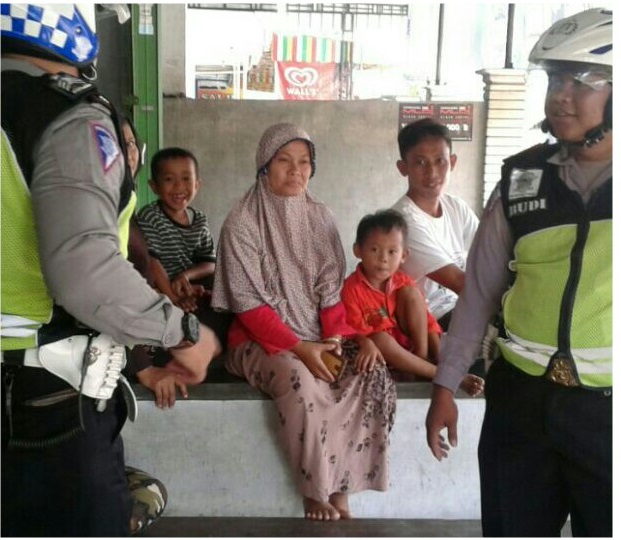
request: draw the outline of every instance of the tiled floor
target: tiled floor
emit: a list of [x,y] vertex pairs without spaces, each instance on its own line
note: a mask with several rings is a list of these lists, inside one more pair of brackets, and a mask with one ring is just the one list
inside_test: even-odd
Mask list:
[[157,537],[361,537],[481,537],[480,522],[475,520],[425,520],[403,519],[357,519],[332,522],[315,522],[301,518],[250,518],[228,517],[164,517],[154,524],[145,532],[144,536]]

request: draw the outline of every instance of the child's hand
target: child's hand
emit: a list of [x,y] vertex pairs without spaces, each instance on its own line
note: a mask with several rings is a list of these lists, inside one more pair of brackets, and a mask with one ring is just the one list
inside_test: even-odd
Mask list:
[[484,390],[485,382],[482,378],[472,374],[467,374],[462,381],[460,385],[460,388],[468,393],[470,396],[475,397],[481,394]]
[[173,303],[186,312],[195,312],[198,307],[198,305],[195,297],[191,296],[189,297],[184,297],[178,298],[176,302]]
[[363,337],[365,338],[358,339],[359,349],[355,359],[356,370],[359,372],[368,372],[372,371],[376,363],[385,363],[382,354],[376,345],[369,338]]
[[178,386],[181,395],[186,399],[188,395],[186,385],[177,378],[176,374],[166,369],[152,366],[140,371],[136,374],[139,382],[152,391],[155,396],[156,405],[161,408],[173,407],[176,400],[176,391]]
[[212,291],[199,284],[192,284],[192,295],[196,298],[200,298],[206,296],[211,296]]
[[189,297],[193,297],[193,286],[190,281],[185,272],[182,272],[175,277],[175,278],[171,280],[171,287],[173,292],[177,297],[184,298]]
[[198,299],[204,297],[206,292],[204,286],[197,284],[192,284],[187,278],[186,274],[182,272],[175,279],[171,281],[171,288],[174,294],[173,303],[186,312],[195,312],[198,307]]

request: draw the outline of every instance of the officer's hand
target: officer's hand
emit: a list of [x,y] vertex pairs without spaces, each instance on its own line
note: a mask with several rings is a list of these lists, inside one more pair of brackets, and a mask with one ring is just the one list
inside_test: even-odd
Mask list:
[[208,365],[214,357],[218,356],[222,351],[222,347],[215,333],[208,327],[203,324],[200,324],[199,342],[192,346],[180,348],[174,348],[168,349],[172,356],[172,360],[167,364],[166,369],[179,375],[182,381],[189,385],[193,385],[202,383],[206,377]]
[[445,441],[444,437],[439,433],[445,428],[447,428],[448,440],[451,447],[457,447],[457,429],[458,411],[454,399],[453,393],[447,388],[434,384],[433,387],[431,403],[429,409],[426,420],[427,439],[427,443],[432,453],[439,461],[448,456],[449,446]]

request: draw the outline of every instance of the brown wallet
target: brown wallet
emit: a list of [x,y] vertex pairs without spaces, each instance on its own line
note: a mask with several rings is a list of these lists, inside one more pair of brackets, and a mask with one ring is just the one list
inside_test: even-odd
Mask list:
[[323,351],[321,354],[321,358],[324,363],[328,369],[337,380],[342,376],[346,364],[346,360],[342,356],[338,355],[332,351]]

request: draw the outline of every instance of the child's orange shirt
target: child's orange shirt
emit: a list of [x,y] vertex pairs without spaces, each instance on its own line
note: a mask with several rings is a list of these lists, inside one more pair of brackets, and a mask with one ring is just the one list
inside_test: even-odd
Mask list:
[[[341,295],[347,314],[347,323],[353,327],[362,336],[385,331],[392,335],[402,346],[409,348],[409,339],[401,332],[395,315],[397,291],[403,287],[416,284],[415,280],[403,271],[397,271],[388,281],[385,292],[374,288],[367,280],[362,270],[361,264],[358,264],[356,270],[345,279]],[[427,309],[427,333],[442,333],[441,328],[431,313]]]

